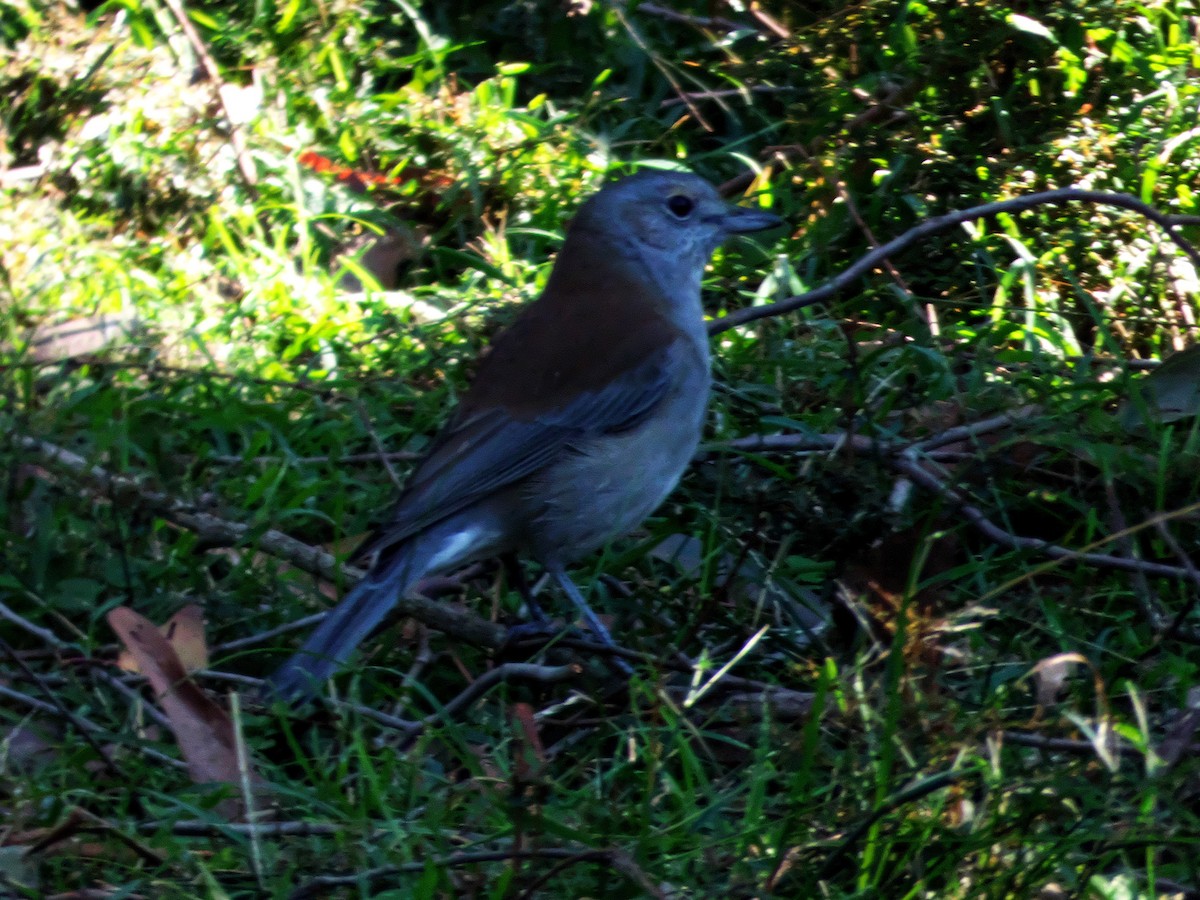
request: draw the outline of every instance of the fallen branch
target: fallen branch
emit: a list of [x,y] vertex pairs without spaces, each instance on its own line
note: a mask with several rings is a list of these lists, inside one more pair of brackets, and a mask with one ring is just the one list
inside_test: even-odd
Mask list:
[[[331,580],[347,579],[352,581],[362,577],[361,570],[341,564],[334,555],[295,539],[275,529],[268,529],[260,533],[256,528],[198,511],[165,493],[152,490],[135,478],[113,474],[60,447],[28,436],[15,436],[15,442],[18,447],[36,455],[46,464],[69,472],[83,482],[94,493],[117,502],[128,501],[196,534],[204,543],[221,546],[234,546],[253,542],[256,548],[301,570]],[[469,644],[495,649],[503,644],[507,633],[505,628],[452,605],[419,597],[401,597],[397,604],[396,615],[411,617]]]

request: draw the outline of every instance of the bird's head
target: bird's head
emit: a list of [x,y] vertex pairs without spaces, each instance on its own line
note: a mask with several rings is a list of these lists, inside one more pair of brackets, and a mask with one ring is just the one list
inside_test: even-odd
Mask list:
[[639,250],[651,259],[663,257],[701,272],[715,249],[730,235],[767,229],[782,223],[779,218],[765,211],[733,205],[723,200],[712,185],[700,177],[686,172],[653,170],[641,172],[608,185],[584,204],[571,227],[572,234],[578,232],[607,234],[611,239]]

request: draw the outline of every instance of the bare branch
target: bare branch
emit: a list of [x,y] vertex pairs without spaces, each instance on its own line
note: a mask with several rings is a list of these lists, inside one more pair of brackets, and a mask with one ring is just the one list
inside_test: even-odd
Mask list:
[[1162,213],[1133,196],[1126,194],[1070,188],[1042,192],[977,206],[928,219],[899,236],[866,254],[826,284],[809,292],[767,305],[742,309],[709,323],[709,334],[715,334],[760,319],[777,316],[833,299],[841,294],[891,257],[910,248],[930,236],[951,230],[969,221],[1003,213],[1017,213],[1040,206],[1078,202],[1113,206],[1133,211],[1160,226],[1172,242],[1191,259],[1194,266],[1200,271],[1200,252],[1179,233],[1175,217]]
[[[903,473],[915,483],[951,502],[967,520],[973,526],[998,545],[1014,549],[1035,551],[1056,560],[1068,561],[1124,571],[1139,572],[1178,579],[1187,577],[1187,572],[1183,568],[1126,557],[1072,550],[1041,539],[1013,535],[994,523],[977,507],[968,502],[962,493],[923,467],[914,459],[902,454],[889,458],[889,464]],[[1179,512],[1165,516],[1173,517]]]

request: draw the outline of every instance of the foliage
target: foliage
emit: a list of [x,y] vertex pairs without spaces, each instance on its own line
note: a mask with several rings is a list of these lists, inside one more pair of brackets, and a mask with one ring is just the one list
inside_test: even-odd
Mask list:
[[[993,217],[926,241],[832,304],[729,329],[714,339],[718,381],[705,453],[645,529],[581,566],[625,644],[651,654],[623,703],[604,706],[599,682],[502,686],[400,748],[361,707],[295,720],[244,702],[237,725],[258,761],[280,821],[333,826],[251,837],[221,822],[223,790],[197,785],[144,750],[175,751],[140,704],[96,677],[114,642],[104,614],[123,604],[161,622],[188,601],[203,604],[217,672],[263,675],[294,639],[221,647],[324,608],[336,587],[254,550],[268,528],[339,551],[384,511],[397,485],[377,453],[420,453],[493,332],[542,286],[566,219],[581,197],[636,161],[685,162],[715,182],[733,180],[795,226],[774,245],[737,243],[719,255],[705,284],[715,316],[817,287],[874,246],[939,213],[1067,184],[1130,193],[1168,213],[1196,216],[1199,11],[1192,0],[1031,3],[606,4],[323,2],[197,4],[187,12],[222,81],[211,80],[166,3],[111,0],[93,11],[1,0],[0,436],[7,477],[0,513],[0,604],[63,643],[6,619],[0,684],[49,708],[1,694],[0,797],[9,826],[0,882],[35,895],[107,885],[141,896],[276,895],[339,873],[347,896],[509,896],[1152,897],[1200,884],[1195,786],[1194,727],[1196,579],[1069,562],[980,533],[956,496],[1015,536],[1185,570],[1198,538],[1194,505],[1200,474],[1195,408],[1166,416],[1140,368],[1194,342],[1197,272],[1146,220],[1114,208],[1073,204]],[[491,664],[487,655],[446,635],[396,626],[335,689],[366,707],[419,718],[437,710]],[[23,436],[52,442],[187,506],[251,526],[246,541],[221,547],[120,495],[97,495],[31,452]],[[705,663],[699,684],[736,658],[731,674],[814,695],[803,717],[747,701],[689,705],[672,687],[667,666],[674,650]],[[1014,421],[930,450],[905,471],[886,453],[1007,412]],[[460,602],[511,619],[520,601],[486,574]],[[77,322],[117,340],[68,352],[48,327]],[[798,453],[766,453],[736,440],[780,432],[815,441]],[[382,233],[396,259],[371,281],[362,248]],[[679,535],[697,552],[694,567],[656,551]],[[330,160],[329,172],[301,162],[305,150]],[[72,714],[102,725],[89,741]],[[930,491],[921,470],[954,488]],[[212,826],[195,838],[180,822]]]

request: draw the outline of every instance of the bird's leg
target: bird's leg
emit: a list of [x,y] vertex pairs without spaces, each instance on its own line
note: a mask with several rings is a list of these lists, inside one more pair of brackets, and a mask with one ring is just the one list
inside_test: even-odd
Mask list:
[[548,619],[543,609],[533,593],[524,572],[515,553],[506,553],[500,557],[508,584],[519,593],[524,602],[530,618],[533,622],[544,628],[549,624]]
[[521,595],[528,611],[529,621],[521,622],[511,626],[508,630],[502,650],[530,643],[544,645],[559,634],[559,630],[549,619],[535,597],[516,554],[507,552],[500,557],[508,584]]
[[[590,607],[577,587],[561,566],[547,566],[547,571],[567,595],[584,619],[593,633],[599,641],[612,650],[620,650],[609,632]],[[624,660],[617,656],[613,656],[610,661],[620,671],[627,676],[632,674],[632,670]]]

